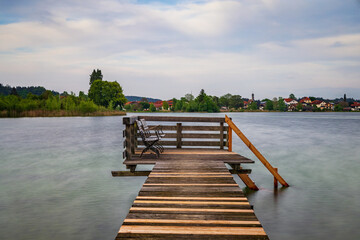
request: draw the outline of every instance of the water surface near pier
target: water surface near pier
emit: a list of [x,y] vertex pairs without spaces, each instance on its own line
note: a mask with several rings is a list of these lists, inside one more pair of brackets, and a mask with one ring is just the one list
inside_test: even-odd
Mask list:
[[[70,118],[34,118],[0,119],[0,239],[113,239],[146,177],[111,178],[111,170],[125,170],[122,164],[122,117],[72,117]],[[239,139],[233,134],[233,150],[253,159],[257,162],[248,166],[253,169],[252,178],[261,189],[257,192],[247,192],[248,198],[270,239],[356,239],[360,237],[359,221],[360,211],[360,114],[356,113],[228,113],[235,123],[274,166],[279,168],[279,172],[292,187],[273,191],[273,177]],[[205,116],[224,117],[223,113],[205,114],[176,113],[175,116]],[[242,188],[244,184],[236,177]],[[155,113],[159,115],[170,115],[161,113]]]

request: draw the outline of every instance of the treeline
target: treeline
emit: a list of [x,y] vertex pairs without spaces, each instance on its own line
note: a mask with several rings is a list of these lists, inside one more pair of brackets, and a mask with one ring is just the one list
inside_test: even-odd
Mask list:
[[[72,91],[69,95],[66,91],[61,94],[57,92],[48,90],[42,87],[13,87],[0,85],[0,117],[15,117],[38,116],[63,116],[104,115],[123,115],[122,109],[123,105],[126,101],[120,85],[116,81],[114,82],[102,81],[102,75],[100,70],[94,71],[90,76],[90,86],[88,95],[81,91],[77,97]],[[17,90],[19,88],[22,94],[20,94]]]
[[7,96],[0,96],[0,116],[3,117],[34,116],[35,115],[47,116],[54,115],[55,111],[60,113],[55,116],[65,116],[84,115],[93,113],[98,111],[103,112],[109,110],[104,107],[97,105],[91,100],[81,91],[78,97],[74,94],[66,95],[54,95],[51,91],[47,90],[40,95],[40,96],[30,93],[24,99],[19,95],[15,93]]
[[[4,86],[4,85],[0,83],[0,95],[6,96],[10,95],[16,91],[16,92],[20,97],[25,98],[26,98],[29,93],[40,96],[42,94],[47,90],[43,87],[39,86],[21,87],[20,86],[14,87],[12,87],[8,85]],[[59,93],[55,91],[51,91],[54,95],[58,95]]]
[[200,92],[199,94],[196,98],[191,94],[187,94],[183,97],[179,99],[173,98],[172,100],[172,104],[173,102],[171,109],[173,111],[194,112],[219,112],[220,109],[218,103],[217,105],[218,99],[216,96],[211,96],[206,94],[203,88]]

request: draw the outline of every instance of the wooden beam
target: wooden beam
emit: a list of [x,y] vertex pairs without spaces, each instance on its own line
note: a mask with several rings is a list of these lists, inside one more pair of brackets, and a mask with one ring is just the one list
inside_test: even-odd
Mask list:
[[225,120],[224,118],[216,117],[183,117],[165,116],[138,116],[139,119],[144,119],[147,121],[158,121],[177,122],[224,122]]
[[224,149],[224,130],[223,132],[224,127],[224,123],[222,122],[220,122],[220,149]]
[[231,152],[232,152],[232,130],[230,126],[228,128],[228,142],[227,140],[228,144],[228,151]]
[[238,174],[238,175],[240,178],[244,183],[247,187],[253,190],[257,190],[255,191],[259,190],[255,183],[254,183],[248,175],[249,174]]
[[178,219],[126,219],[125,218],[124,223],[168,223],[177,224],[181,223],[188,224],[214,224],[223,225],[221,224],[228,225],[248,225],[255,224],[260,225],[260,222],[256,220],[250,221],[242,220],[244,221],[234,220],[192,220],[188,219],[184,220]]
[[[123,233],[144,234],[146,233],[151,234],[179,234],[202,235],[221,235],[225,233],[228,235],[243,235],[247,236],[249,235],[262,236],[266,236],[265,230],[261,227],[227,227],[209,226],[205,227],[199,226],[160,226],[138,225],[124,225],[120,228],[119,233]],[[174,238],[173,236],[169,238]]]
[[[182,126],[182,130],[185,131],[220,131],[220,126],[188,126],[184,125],[186,126]],[[176,125],[161,125],[162,129],[163,130],[176,131],[177,129]],[[149,128],[154,127],[159,125],[149,125]],[[228,127],[224,127],[223,130],[226,131],[228,130]]]
[[177,129],[176,146],[177,148],[181,148],[182,142],[182,125],[181,123],[177,123]]
[[230,170],[229,170],[231,174],[249,174],[253,171],[250,169],[243,169],[235,170],[237,169],[232,169]]
[[137,171],[133,172],[127,171],[113,171],[111,172],[113,177],[131,176],[147,176],[152,172],[150,171]]
[[288,187],[289,187],[288,183],[278,174],[272,166],[265,158],[257,149],[247,138],[232,121],[226,114],[225,116],[225,120],[226,122],[231,128],[240,138],[257,157],[272,174],[283,186]]

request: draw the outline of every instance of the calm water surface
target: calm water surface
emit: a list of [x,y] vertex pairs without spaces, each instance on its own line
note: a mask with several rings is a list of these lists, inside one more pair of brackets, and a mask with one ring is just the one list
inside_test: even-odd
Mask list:
[[[111,170],[124,170],[122,163],[122,117],[75,117],[73,118],[38,118],[0,119],[0,235],[2,239],[114,239],[119,228],[146,177],[111,178]],[[255,160],[255,164],[248,165],[253,169],[251,177],[261,189],[256,192],[246,190],[249,200],[255,207],[255,212],[271,239],[360,239],[360,114],[354,113],[229,113],[233,120],[260,151],[278,170],[291,187],[274,191],[272,175],[266,169],[235,135],[234,137],[233,150]],[[224,116],[224,114],[173,114],[180,116]],[[239,184],[244,187],[243,183],[236,177]],[[142,169],[150,168],[145,165]]]

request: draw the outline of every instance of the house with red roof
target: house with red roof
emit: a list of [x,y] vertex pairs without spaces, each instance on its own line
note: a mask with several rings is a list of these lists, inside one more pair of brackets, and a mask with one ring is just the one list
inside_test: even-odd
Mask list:
[[303,97],[299,102],[306,106],[307,104],[311,104],[311,99],[307,97]]
[[359,111],[360,109],[360,103],[358,102],[353,102],[355,103],[351,104],[351,110],[354,111]]
[[157,101],[153,103],[157,111],[158,110],[162,110],[163,103],[164,102],[160,100],[158,101]]
[[327,103],[321,100],[315,100],[311,102],[311,105],[316,105],[316,107],[321,109],[321,110],[325,109],[326,104]]
[[295,105],[299,102],[294,99],[288,98],[284,98],[284,101],[287,106],[289,106],[293,104],[295,104]]

